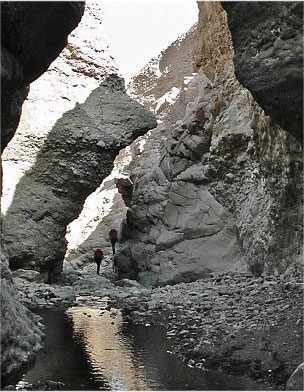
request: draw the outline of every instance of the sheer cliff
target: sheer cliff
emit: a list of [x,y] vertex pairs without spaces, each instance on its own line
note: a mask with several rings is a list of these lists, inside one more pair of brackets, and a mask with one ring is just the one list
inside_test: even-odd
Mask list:
[[[116,259],[122,276],[133,276],[153,284],[163,284],[181,281],[189,281],[220,271],[249,269],[258,274],[264,271],[281,272],[300,259],[302,250],[302,147],[300,142],[261,109],[249,91],[239,83],[234,70],[234,49],[226,15],[220,3],[199,2],[199,17],[197,38],[194,43],[192,57],[194,74],[187,88],[195,93],[183,102],[185,110],[179,110],[179,121],[165,127],[164,138],[156,149],[158,153],[149,154],[150,145],[143,146],[147,156],[147,170],[142,176],[134,176],[133,195],[123,229],[122,245]],[[150,104],[150,85],[142,92]],[[180,103],[178,97],[173,106]],[[137,168],[145,165],[138,162]]]

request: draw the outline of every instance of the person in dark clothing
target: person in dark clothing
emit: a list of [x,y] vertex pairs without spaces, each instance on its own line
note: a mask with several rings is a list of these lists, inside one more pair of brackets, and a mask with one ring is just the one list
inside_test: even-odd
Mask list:
[[97,273],[99,276],[100,266],[104,256],[103,253],[101,249],[96,249],[94,253],[94,260],[97,265]]
[[113,255],[115,255],[115,247],[116,243],[118,240],[118,234],[116,229],[111,229],[109,232],[109,236],[111,243],[112,247]]

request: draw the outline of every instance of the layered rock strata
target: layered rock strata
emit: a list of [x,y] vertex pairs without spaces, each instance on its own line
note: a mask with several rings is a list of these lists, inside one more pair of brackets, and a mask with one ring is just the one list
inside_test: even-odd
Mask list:
[[301,140],[303,136],[303,2],[223,2],[223,6],[228,16],[229,27],[232,37],[235,55],[234,60],[236,76],[243,86],[251,92],[258,103],[262,107],[266,114],[270,115],[275,122]]
[[162,284],[193,280],[213,272],[250,268],[252,272],[259,274],[265,270],[282,272],[290,264],[300,259],[302,250],[302,145],[292,136],[273,122],[256,103],[249,91],[240,85],[234,73],[232,41],[225,13],[220,3],[199,2],[200,9],[197,40],[194,45],[193,60],[196,73],[186,87],[196,93],[184,104],[187,110],[178,112],[184,118],[166,129],[169,136],[161,143],[160,153],[146,174],[134,180],[133,197],[124,227],[123,243],[117,257],[121,276],[136,277],[151,284]]

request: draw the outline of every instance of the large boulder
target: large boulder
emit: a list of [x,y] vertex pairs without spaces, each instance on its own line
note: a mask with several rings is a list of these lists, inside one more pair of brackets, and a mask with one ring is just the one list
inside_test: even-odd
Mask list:
[[303,2],[226,2],[222,3],[228,17],[229,27],[231,32],[235,54],[234,59],[236,77],[253,95],[256,100],[268,115],[282,127],[300,139],[302,139],[303,127]]

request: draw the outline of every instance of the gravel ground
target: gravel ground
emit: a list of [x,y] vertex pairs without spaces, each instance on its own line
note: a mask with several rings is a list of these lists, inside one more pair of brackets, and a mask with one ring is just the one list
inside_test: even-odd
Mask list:
[[189,364],[201,368],[217,368],[233,374],[245,374],[256,380],[267,382],[276,389],[283,389],[291,373],[303,360],[303,284],[300,276],[272,277],[255,278],[246,275],[226,274],[213,279],[201,280],[197,282],[159,288],[139,297],[131,297],[117,301],[117,305],[123,309],[126,316],[133,323],[163,324],[167,331],[167,337],[172,343],[172,352]]

